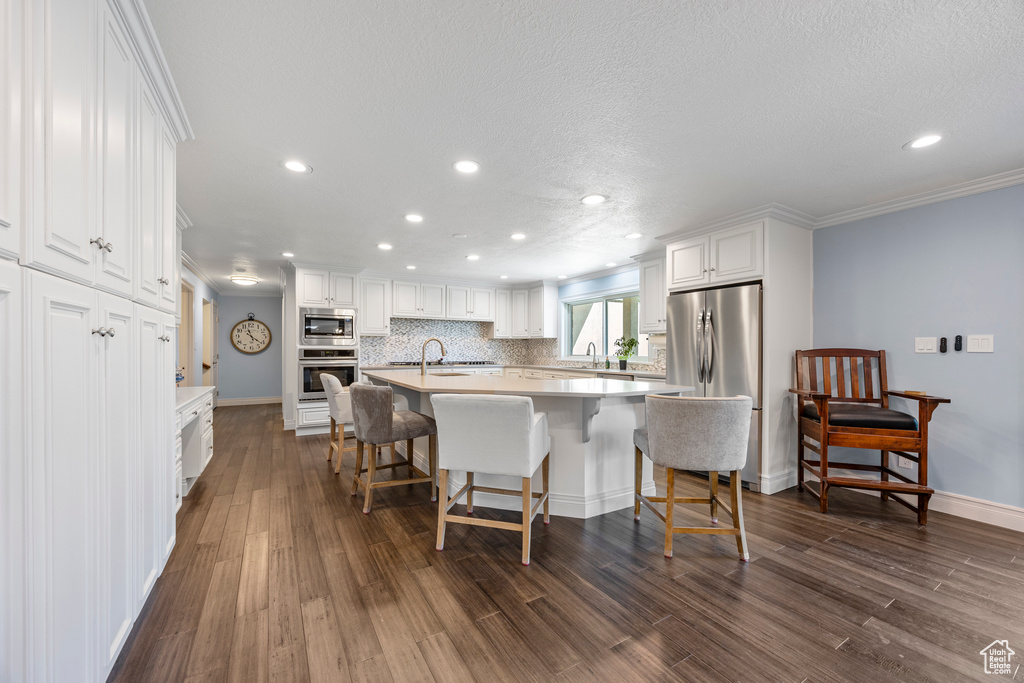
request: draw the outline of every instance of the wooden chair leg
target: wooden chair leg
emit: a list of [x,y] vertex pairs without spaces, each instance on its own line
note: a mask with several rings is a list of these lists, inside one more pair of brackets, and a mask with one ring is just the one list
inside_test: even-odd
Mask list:
[[931,494],[918,494],[918,521],[919,525],[927,525],[927,512]]
[[547,497],[549,493],[549,454],[547,454],[542,463],[542,493],[545,497],[543,505],[543,524],[550,524],[549,515],[549,498]]
[[532,505],[531,484],[532,482],[530,477],[522,477],[522,509],[523,513],[522,524],[522,564],[527,567],[530,563],[530,514]]
[[828,447],[825,434],[826,426],[822,425],[822,439],[819,443],[820,447],[820,480],[819,484],[820,500],[820,511],[827,514],[828,504]]
[[798,411],[797,419],[798,429],[797,468],[797,483],[798,491],[802,492],[804,489],[804,469],[803,465],[804,459],[804,447],[803,443],[804,439],[802,431],[800,427],[800,416]]
[[446,516],[448,504],[448,470],[442,469],[440,472],[440,492],[438,510],[438,521],[436,545],[436,550],[441,551],[444,547],[444,541],[446,526]]
[[719,485],[718,471],[711,471],[709,474],[710,506],[711,520],[712,524],[718,524],[718,505],[717,500]]
[[675,492],[674,479],[675,469],[669,467],[667,470],[667,489],[666,496],[665,535],[664,554],[666,558],[671,558],[673,555],[672,545],[673,541],[673,519]]
[[[413,474],[412,470],[414,458],[414,440],[409,438],[406,442],[407,475],[407,478],[412,478]],[[433,490],[432,493],[432,501],[433,499]]]
[[639,521],[640,517],[640,509],[641,505],[639,499],[642,487],[642,461],[643,455],[641,450],[635,446],[634,491],[635,491],[634,502],[634,521]]
[[735,470],[730,473],[730,487],[733,525],[739,532],[737,538],[737,546],[741,559],[745,562],[749,562],[749,554],[746,541],[742,510],[741,481],[741,470]]
[[[890,459],[888,450],[881,450],[881,462],[880,464],[882,469],[880,476],[881,481],[888,482],[889,480],[889,474],[885,470],[889,465],[889,461]],[[882,501],[887,501],[889,498],[889,493],[883,489],[880,493],[880,497]]]
[[[362,468],[364,444],[357,439],[355,453],[356,451],[356,458],[354,478],[353,481],[351,495],[355,496],[358,486],[358,482]],[[336,464],[335,474],[340,473],[342,459],[340,456]]]
[[336,432],[336,421],[332,416],[330,419],[330,427],[327,454],[327,460],[329,463],[332,459],[332,456],[335,444]]
[[473,472],[467,472],[467,484],[468,484],[466,496],[467,502],[467,515],[473,515],[473,496],[474,474]]
[[[437,488],[435,488],[436,482],[437,454],[437,434],[428,436],[428,462],[430,481],[431,502],[438,500],[438,495]],[[447,497],[447,483],[445,483],[445,494]]]
[[[390,445],[391,464],[394,465],[397,463],[397,455],[396,442],[392,442]],[[392,478],[395,478],[395,470],[396,469],[392,468]]]
[[374,481],[377,462],[377,457],[370,457],[368,463],[368,467],[366,488],[363,512],[365,514],[369,514],[371,507]]

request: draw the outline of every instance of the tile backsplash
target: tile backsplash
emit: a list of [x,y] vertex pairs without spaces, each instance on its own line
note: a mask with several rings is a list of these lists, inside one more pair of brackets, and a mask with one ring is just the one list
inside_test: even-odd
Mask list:
[[[435,336],[443,341],[446,351],[446,359],[450,362],[474,360],[487,360],[503,365],[548,365],[570,367],[589,367],[589,363],[559,360],[558,340],[554,339],[490,339],[491,323],[424,319],[391,318],[391,335],[384,337],[360,336],[360,364],[366,366],[383,365],[390,361],[420,361],[423,341]],[[663,349],[658,349],[654,362],[648,364],[630,363],[629,368],[653,372],[665,372],[665,354]],[[440,355],[440,348],[433,342],[427,349],[427,360],[436,360]],[[613,365],[618,361],[612,357]]]

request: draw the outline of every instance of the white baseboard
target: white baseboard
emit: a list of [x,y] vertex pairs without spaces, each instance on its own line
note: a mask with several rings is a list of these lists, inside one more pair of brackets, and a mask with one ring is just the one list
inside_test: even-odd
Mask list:
[[285,419],[284,422],[284,428],[283,426],[284,431],[295,431],[296,427],[295,426],[295,419]]
[[227,407],[234,406],[243,406],[282,403],[282,399],[279,395],[278,397],[256,397],[248,398],[226,399],[222,398],[218,399],[218,405]]
[[760,475],[760,493],[770,495],[796,486],[797,482],[797,472],[795,470],[770,476],[764,475]]

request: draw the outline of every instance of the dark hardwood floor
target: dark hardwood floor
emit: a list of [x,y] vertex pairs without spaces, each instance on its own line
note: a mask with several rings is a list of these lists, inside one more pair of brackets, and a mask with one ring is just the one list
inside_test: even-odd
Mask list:
[[[553,517],[549,527],[535,520],[531,567],[520,566],[517,533],[450,524],[444,553],[434,551],[436,512],[425,485],[377,490],[371,515],[361,514],[361,498],[349,497],[354,457],[348,453],[340,477],[326,461],[327,436],[297,438],[282,430],[279,406],[217,408],[215,412],[215,456],[177,514],[177,545],[110,678],[116,681],[460,681],[464,680],[905,681],[986,680],[980,650],[996,639],[1006,639],[1024,660],[1024,535],[934,512],[923,529],[905,507],[852,491],[836,491],[828,515],[820,515],[813,497],[792,490],[773,496],[745,494],[745,517],[752,562],[739,563],[733,537],[677,535],[674,560],[662,558],[663,532],[650,511],[636,524],[629,509],[585,521]],[[697,495],[701,480],[686,477],[680,495]],[[479,514],[515,521],[515,514],[477,508]],[[1013,679],[1024,680],[1015,660]],[[703,508],[690,516],[703,524]]]

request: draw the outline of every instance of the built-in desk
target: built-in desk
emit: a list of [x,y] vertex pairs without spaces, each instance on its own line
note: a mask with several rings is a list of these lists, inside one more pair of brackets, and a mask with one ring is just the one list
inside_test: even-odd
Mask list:
[[186,495],[213,455],[213,399],[214,385],[200,387],[183,387],[176,390],[176,411],[175,474],[176,488],[175,511],[181,506],[182,497]]

